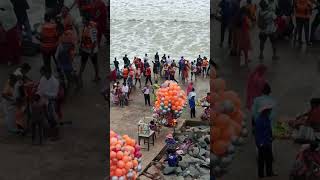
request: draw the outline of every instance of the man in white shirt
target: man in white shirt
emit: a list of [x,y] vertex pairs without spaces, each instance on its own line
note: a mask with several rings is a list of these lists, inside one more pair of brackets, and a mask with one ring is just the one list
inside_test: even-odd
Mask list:
[[[40,80],[37,92],[41,97],[43,99],[47,106],[47,117],[50,127],[55,129],[57,132],[57,118],[56,103],[55,101],[58,95],[60,83],[59,82],[52,74],[51,69],[45,69],[44,67],[40,70],[44,73]],[[59,137],[58,136],[58,132],[55,133],[57,133],[55,138]]]
[[191,92],[189,92],[188,99],[191,99],[193,96],[196,100],[196,92],[194,90],[193,88]]
[[60,87],[59,81],[53,76],[51,71],[50,69],[46,69],[44,72],[44,76],[41,77],[39,84],[37,93],[43,98],[48,100],[57,98],[59,90],[59,85]]
[[170,56],[168,56],[167,61],[166,61],[169,66],[172,64],[172,58],[171,60]]
[[150,101],[150,88],[148,84],[146,84],[142,91],[143,91],[144,96],[145,100],[145,106],[149,105],[150,106],[151,106]]
[[122,92],[125,96],[126,99],[128,97],[129,89],[128,85],[125,83],[123,83],[122,90]]

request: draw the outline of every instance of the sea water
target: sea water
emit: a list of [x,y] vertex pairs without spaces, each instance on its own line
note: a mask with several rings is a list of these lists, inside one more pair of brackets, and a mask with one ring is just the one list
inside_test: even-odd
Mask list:
[[132,62],[134,56],[143,58],[146,52],[148,54],[149,60],[153,60],[156,52],[159,53],[160,58],[165,54],[178,61],[182,55],[189,60],[195,60],[199,55],[203,56],[210,57],[209,51],[210,45],[210,0],[110,0],[111,33],[110,52],[111,64],[115,57],[123,64],[122,58],[126,53]]

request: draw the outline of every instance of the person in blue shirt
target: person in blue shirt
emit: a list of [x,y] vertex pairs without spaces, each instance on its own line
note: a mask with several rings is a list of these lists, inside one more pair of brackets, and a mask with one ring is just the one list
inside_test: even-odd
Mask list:
[[190,97],[188,97],[190,109],[191,119],[194,118],[196,118],[196,111],[195,109],[196,105],[195,100],[196,102],[196,95],[195,90],[193,87],[191,92],[190,92],[188,96]]
[[252,109],[252,123],[253,133],[254,131],[255,121],[256,119],[259,115],[259,109],[266,104],[272,104],[273,106],[273,108],[271,114],[270,113],[271,125],[273,126],[275,122],[275,109],[276,103],[274,99],[270,96],[271,92],[272,92],[271,89],[270,85],[267,83],[263,86],[262,95],[255,98],[253,102]]
[[184,62],[184,58],[183,55],[178,63],[179,65],[179,76],[180,76],[182,71],[183,71],[185,63],[184,64],[185,60]]
[[276,176],[276,175],[273,171],[272,165],[273,161],[272,143],[273,139],[270,115],[272,111],[272,104],[271,104],[263,106],[259,110],[259,115],[256,120],[255,129],[256,127],[255,134],[255,140],[256,146],[258,150],[258,174],[259,178],[261,178],[265,177],[265,168],[266,170],[266,176],[269,177]]

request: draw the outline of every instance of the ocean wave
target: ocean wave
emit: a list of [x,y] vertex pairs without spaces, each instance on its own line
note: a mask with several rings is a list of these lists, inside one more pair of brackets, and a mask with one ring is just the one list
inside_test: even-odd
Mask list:
[[209,16],[208,21],[202,20],[203,21],[199,20],[187,20],[171,19],[166,19],[168,20],[160,19],[134,19],[136,18],[128,19],[112,18],[111,19],[111,23],[112,21],[125,22],[154,22],[165,23],[163,22],[173,23],[171,22],[178,23],[209,23],[210,21]]

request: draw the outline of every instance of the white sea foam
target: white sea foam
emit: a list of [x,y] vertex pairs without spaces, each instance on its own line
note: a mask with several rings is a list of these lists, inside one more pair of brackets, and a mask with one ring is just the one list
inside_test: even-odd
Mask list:
[[134,0],[111,0],[111,44],[110,55],[112,61],[116,56],[122,64],[122,58],[124,54],[128,54],[129,58],[132,60],[134,56],[143,57],[145,53],[148,53],[149,58],[153,59],[155,53],[158,52],[161,57],[164,53],[171,56],[174,59],[178,60],[180,56],[184,56],[189,59],[194,59],[200,54],[209,57],[210,35],[210,0]]

